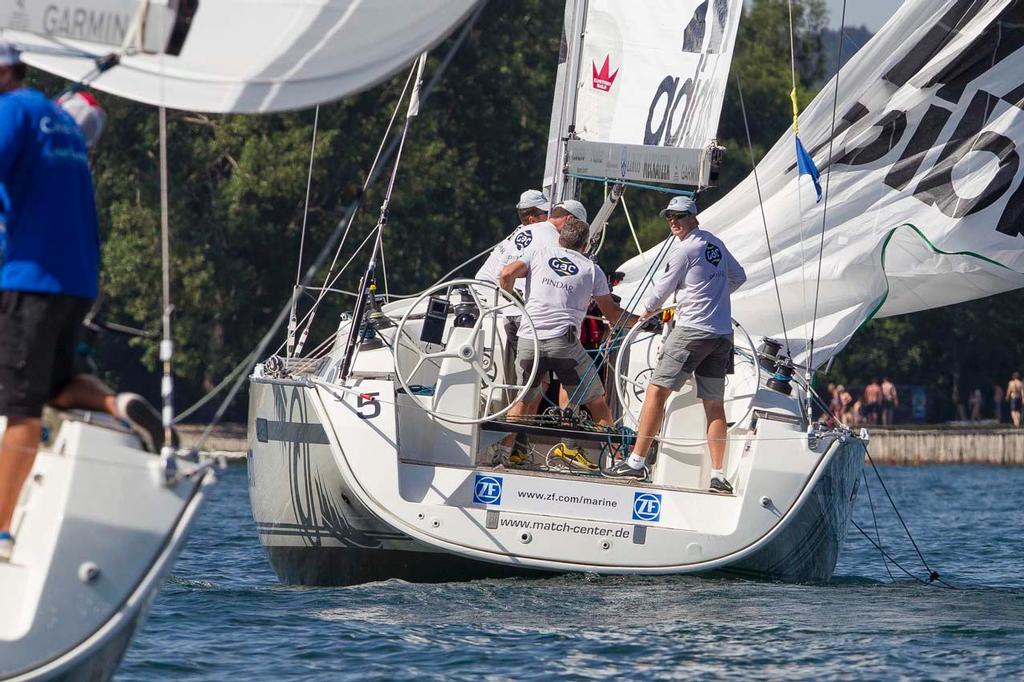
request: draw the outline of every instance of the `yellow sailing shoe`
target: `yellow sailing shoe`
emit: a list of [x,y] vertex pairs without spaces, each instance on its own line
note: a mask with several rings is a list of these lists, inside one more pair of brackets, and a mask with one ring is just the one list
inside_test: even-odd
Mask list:
[[531,454],[528,448],[517,442],[514,446],[508,458],[509,464],[513,466],[524,466],[531,463]]
[[562,463],[570,468],[585,471],[597,471],[599,467],[588,460],[584,449],[577,447],[571,447],[564,443],[558,443],[552,451],[552,457],[562,460]]

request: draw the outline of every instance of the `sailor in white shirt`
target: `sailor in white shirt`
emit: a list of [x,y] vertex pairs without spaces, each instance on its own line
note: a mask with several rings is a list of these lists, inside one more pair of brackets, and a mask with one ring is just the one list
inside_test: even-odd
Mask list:
[[727,427],[724,408],[725,373],[731,371],[733,347],[730,295],[747,280],[744,270],[718,238],[698,226],[696,203],[688,196],[676,196],[660,214],[667,219],[671,233],[678,241],[673,243],[643,302],[647,317],[660,312],[662,305],[671,294],[677,293],[675,325],[665,342],[660,358],[649,383],[641,412],[636,442],[629,457],[613,467],[609,475],[642,478],[647,477],[646,458],[654,437],[661,430],[666,401],[673,391],[680,390],[692,373],[696,376],[697,397],[702,398],[708,423],[707,434],[712,466],[710,488],[713,492],[732,493],[732,488],[723,471]]
[[[605,273],[583,254],[589,243],[589,224],[574,217],[564,221],[557,246],[534,246],[524,250],[520,257],[501,270],[500,285],[510,291],[517,277],[526,277],[528,294],[526,309],[532,323],[525,321],[519,331],[518,353],[522,380],[527,379],[535,362],[538,366],[534,381],[521,401],[514,406],[508,415],[513,418],[536,413],[549,381],[547,373],[552,372],[569,394],[573,406],[585,406],[599,425],[610,425],[612,420],[603,385],[579,339],[581,324],[593,299],[605,316],[614,323],[624,314],[629,325],[639,318],[624,311],[612,298]],[[553,451],[553,456],[562,458],[570,467],[596,471],[597,466],[589,462],[581,449],[562,445]],[[512,453],[513,434],[509,434],[498,447],[497,459],[515,464],[527,463],[525,453]],[[532,339],[537,339],[539,355],[534,357]]]

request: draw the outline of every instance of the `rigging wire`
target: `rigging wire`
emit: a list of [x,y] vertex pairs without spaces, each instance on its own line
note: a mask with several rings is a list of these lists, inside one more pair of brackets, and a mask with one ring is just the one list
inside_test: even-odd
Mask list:
[[[355,215],[362,204],[365,193],[365,188],[349,205],[338,223],[313,262],[307,270],[299,289],[303,289],[309,285],[319,269],[325,264],[328,255],[350,226]],[[445,71],[487,5],[482,3],[467,21],[462,30],[439,65],[433,77],[421,94],[421,104],[427,100],[434,87]],[[213,418],[204,430],[196,444],[192,449],[197,452],[205,445],[217,424],[223,419],[225,413],[240,389],[246,376],[243,372],[235,381],[229,392],[221,402]],[[260,357],[269,345],[290,312],[291,299],[282,308],[266,333],[260,340],[250,355]],[[396,146],[392,145],[377,158],[389,158]],[[368,176],[364,188],[369,186],[377,177],[377,173],[371,172]],[[293,292],[292,297],[298,296],[298,292]]]
[[828,167],[826,178],[819,248],[819,254],[815,290],[813,314],[811,320],[811,332],[809,340],[808,371],[813,373],[814,335],[815,337],[817,312],[819,303],[821,274],[829,195],[829,189],[833,162],[833,151],[838,102],[838,97],[842,64],[841,60],[845,30],[845,21],[847,2],[843,0],[840,31],[837,52],[837,70],[835,82],[829,140]]
[[[465,23],[462,29],[437,67],[431,79],[423,89],[420,96],[420,103],[425,102],[436,86],[487,6],[486,3],[481,3]],[[367,178],[362,187],[361,194],[365,192],[372,180],[376,179],[379,160],[384,157],[389,158],[395,151],[397,147],[397,140],[393,140],[385,151],[381,151],[397,117],[402,101],[418,65],[414,64],[410,71],[402,97],[396,105],[384,139],[383,138],[376,157]],[[325,293],[321,294],[307,316],[309,320],[303,333],[308,336],[315,312]],[[333,267],[340,255],[342,243],[339,247],[325,281],[330,277]],[[356,219],[353,214],[350,220]]]
[[780,289],[774,259],[757,169],[757,165],[755,161],[751,137],[739,75],[735,74],[735,79],[740,101],[742,115],[748,144],[748,148],[762,220],[768,252],[769,259],[779,310],[780,319],[787,352],[792,353],[788,335]]
[[[395,148],[394,143],[385,150],[385,145],[390,135],[415,72],[415,64],[408,75],[401,94],[396,103],[393,112],[369,170],[359,191],[360,197],[366,192],[372,180],[377,178],[378,166],[383,154],[389,157]],[[313,323],[316,312],[326,293],[322,290],[299,325],[304,325],[303,330],[295,350],[295,355],[300,355]],[[332,274],[346,242],[356,217],[355,212],[350,217],[344,233],[338,245],[324,281],[331,282],[328,286],[333,286]]]
[[641,246],[635,227],[628,210],[625,199],[624,193],[620,198],[623,208],[624,215],[631,232],[632,237],[637,248],[640,256],[643,263],[646,264],[646,258],[645,253]]
[[[308,219],[310,194],[313,174],[320,105],[318,103],[315,109],[308,171],[299,248],[296,271],[295,286],[297,287],[301,279],[304,250]],[[287,356],[291,357],[294,351],[297,322],[298,297],[293,297],[293,304],[289,321],[287,344]]]
[[[877,518],[866,473],[862,468],[861,474],[868,500],[872,516],[872,520],[878,547],[882,547],[882,542],[878,525]],[[890,579],[890,581],[895,582],[895,578],[893,576],[886,558],[886,555],[883,551],[883,564]]]

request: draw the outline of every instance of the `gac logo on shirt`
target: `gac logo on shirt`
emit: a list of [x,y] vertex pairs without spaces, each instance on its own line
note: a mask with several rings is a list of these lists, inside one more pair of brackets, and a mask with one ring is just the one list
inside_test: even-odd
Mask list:
[[520,251],[529,246],[533,239],[532,231],[528,230],[521,230],[515,237],[514,242],[518,250]]
[[558,257],[549,259],[548,264],[551,269],[560,277],[563,277],[575,275],[579,273],[579,268],[577,265],[567,258],[556,258]]
[[709,243],[706,246],[704,255],[706,260],[717,267],[722,259],[722,252],[716,245]]

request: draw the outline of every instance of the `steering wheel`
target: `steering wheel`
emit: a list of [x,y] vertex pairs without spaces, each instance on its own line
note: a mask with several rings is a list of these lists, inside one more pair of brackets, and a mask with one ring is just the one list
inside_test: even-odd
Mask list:
[[[396,375],[405,392],[425,411],[440,420],[460,424],[479,424],[505,415],[517,402],[521,401],[536,378],[538,362],[534,362],[529,376],[524,383],[498,383],[495,365],[504,355],[497,352],[497,329],[502,311],[508,311],[521,316],[532,329],[533,323],[522,302],[493,283],[474,279],[457,279],[435,285],[421,293],[406,310],[395,332],[396,345],[405,339],[404,347],[416,354],[416,360],[411,371],[404,374],[396,356],[395,363]],[[439,411],[435,407],[433,397],[418,395],[410,388],[410,381],[426,362],[436,363],[447,358],[460,359],[468,364],[480,378],[485,395],[482,413],[479,417],[465,417]],[[407,331],[410,319],[425,300],[442,293],[445,300],[450,301],[455,292],[462,294],[463,304],[467,303],[465,293],[471,298],[476,310],[476,318],[467,336],[456,343],[451,343],[451,335],[446,315],[445,328],[449,331],[439,350],[430,352]],[[515,395],[504,408],[489,411],[495,391],[500,391]],[[533,337],[533,357],[539,357],[539,345],[537,339]],[[493,324],[484,325],[489,318]],[[505,382],[515,381],[506,377]],[[506,343],[516,341],[510,338]],[[489,347],[490,355],[485,352]]]
[[[657,360],[651,361],[650,352],[654,347],[653,342],[649,347],[648,363],[633,377],[628,376],[624,364],[630,354],[626,351],[636,345],[648,341],[660,332],[643,332],[640,324],[636,324],[628,332],[620,345],[620,349],[617,355],[614,370],[615,387],[618,400],[622,408],[624,417],[627,413],[634,424],[638,424],[639,414],[635,414],[629,408],[631,401],[642,400]],[[744,328],[733,319],[733,326],[740,331],[750,350],[749,358],[744,352],[744,359],[754,366],[756,374],[755,387],[760,387],[762,379],[762,368],[756,360],[757,354],[753,341]],[[750,398],[747,409],[741,418],[736,420],[728,427],[727,432],[731,432],[746,422],[754,407],[754,400],[757,388]]]

